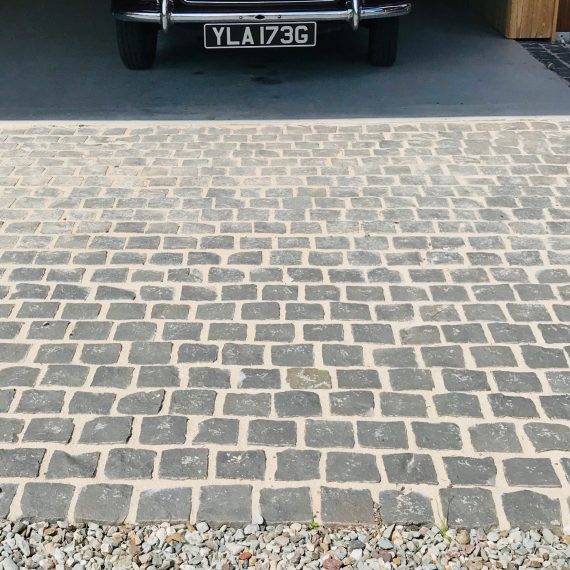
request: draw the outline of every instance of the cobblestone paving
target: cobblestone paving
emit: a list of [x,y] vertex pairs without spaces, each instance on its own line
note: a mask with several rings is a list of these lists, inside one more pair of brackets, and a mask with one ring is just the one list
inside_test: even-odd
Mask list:
[[377,501],[385,524],[448,520],[450,527],[562,527],[570,523],[567,494],[570,465],[570,121],[536,120],[289,125],[165,126],[4,126],[0,131],[1,229],[0,516],[109,522],[202,519],[211,523],[265,521],[373,522]]
[[530,52],[534,57],[566,81],[570,84],[570,44],[555,43],[548,41],[526,41],[520,42],[526,50]]

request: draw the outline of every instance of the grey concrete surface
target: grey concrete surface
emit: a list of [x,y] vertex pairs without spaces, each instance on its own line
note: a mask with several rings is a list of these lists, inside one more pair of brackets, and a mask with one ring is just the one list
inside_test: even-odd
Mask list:
[[178,29],[161,40],[156,68],[148,72],[131,72],[123,69],[116,52],[113,23],[106,3],[83,0],[32,0],[28,2],[0,2],[3,31],[0,37],[0,119],[134,119],[157,118],[188,119],[311,119],[407,116],[436,116],[569,114],[570,94],[562,80],[548,71],[518,44],[507,40],[450,1],[421,0],[414,14],[403,21],[400,58],[396,67],[386,70],[371,68],[365,61],[366,30],[355,34],[347,30],[320,36],[317,49],[207,52],[201,47],[201,32]]

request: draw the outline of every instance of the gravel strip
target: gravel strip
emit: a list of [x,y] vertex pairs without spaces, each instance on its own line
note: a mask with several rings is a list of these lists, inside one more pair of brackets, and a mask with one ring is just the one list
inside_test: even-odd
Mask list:
[[50,569],[142,568],[152,570],[214,568],[220,570],[243,568],[286,570],[307,568],[375,570],[397,568],[421,568],[427,570],[468,570],[536,568],[566,569],[570,567],[570,535],[559,537],[547,529],[539,531],[516,530],[485,533],[482,529],[460,530],[395,526],[368,528],[327,528],[297,524],[272,526],[253,524],[237,529],[226,527],[212,529],[204,522],[195,526],[182,524],[105,526],[91,523],[76,525],[18,521],[0,523],[0,569],[11,570],[20,567]]

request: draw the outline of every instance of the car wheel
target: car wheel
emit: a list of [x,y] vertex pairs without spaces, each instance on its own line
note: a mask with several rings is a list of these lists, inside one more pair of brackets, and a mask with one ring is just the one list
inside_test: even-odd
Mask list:
[[155,59],[157,43],[157,27],[151,24],[118,20],[117,19],[116,24],[118,47],[122,61],[127,68],[133,70],[142,70],[151,68]]
[[368,52],[368,58],[370,63],[375,66],[388,67],[393,65],[396,59],[397,51],[399,28],[399,16],[390,18],[373,20],[370,22]]

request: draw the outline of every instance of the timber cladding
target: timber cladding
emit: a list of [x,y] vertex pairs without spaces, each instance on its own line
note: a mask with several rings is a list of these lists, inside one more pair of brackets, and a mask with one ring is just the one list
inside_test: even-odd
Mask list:
[[570,32],[570,0],[560,0],[559,11],[558,16],[557,31],[562,32]]
[[[556,20],[558,12],[559,0],[471,0],[471,4],[485,15],[488,21],[508,38],[549,38],[553,36],[556,30]],[[570,0],[564,0],[569,4]]]

